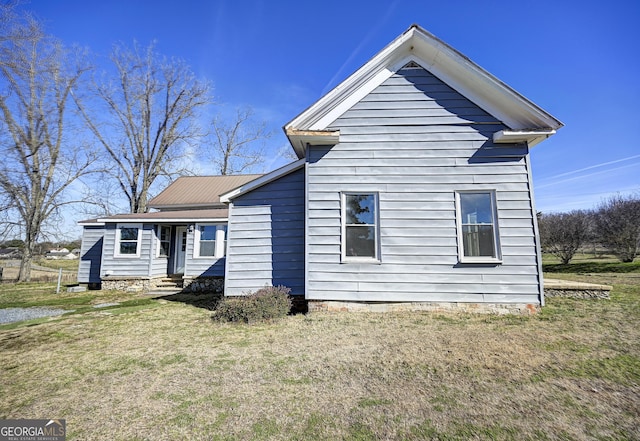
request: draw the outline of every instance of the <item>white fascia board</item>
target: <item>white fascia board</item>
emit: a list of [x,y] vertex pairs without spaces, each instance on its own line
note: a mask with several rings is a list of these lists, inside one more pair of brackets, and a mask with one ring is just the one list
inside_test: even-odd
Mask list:
[[503,82],[485,70],[461,53],[426,31],[415,32],[413,51],[418,58],[423,60],[428,65],[420,64],[451,87],[486,111],[500,120],[513,129],[519,129],[536,127],[558,129],[563,126],[561,122]]
[[103,222],[98,221],[92,222],[83,222],[81,221],[76,223],[80,226],[103,226],[106,224]]
[[183,218],[126,218],[110,219],[106,218],[97,220],[103,225],[106,223],[136,223],[145,224],[168,223],[183,223],[222,222],[226,222],[229,218],[201,218],[185,217]]
[[[361,95],[359,100],[394,73],[384,68],[389,64],[389,58],[397,54],[397,50],[412,37],[412,28],[393,41],[364,65],[346,79],[286,125],[285,130],[291,128],[302,130],[323,130],[337,118],[335,114],[339,116],[350,107],[347,103],[342,103],[353,94]],[[333,111],[339,105],[341,110]],[[333,116],[328,116],[329,112]],[[360,91],[362,87],[366,88]]]
[[[302,130],[324,130],[347,110],[387,79],[408,62],[413,61],[422,66],[477,105],[506,124],[510,129],[541,128],[559,129],[564,124],[473,62],[467,57],[425,30],[415,25],[394,40],[368,62],[331,91],[285,126],[285,130],[291,128]],[[299,156],[305,146],[294,146]]]
[[331,106],[331,110],[322,116],[310,126],[310,130],[322,130],[326,128],[362,99],[394,74],[394,71],[384,68],[371,77],[368,81],[362,84],[351,93],[345,97],[342,101],[337,100]]
[[306,159],[303,158],[282,167],[264,175],[239,187],[224,194],[220,195],[220,201],[224,203],[230,203],[234,198],[247,193],[253,190],[269,183],[279,178],[303,167],[305,163]]

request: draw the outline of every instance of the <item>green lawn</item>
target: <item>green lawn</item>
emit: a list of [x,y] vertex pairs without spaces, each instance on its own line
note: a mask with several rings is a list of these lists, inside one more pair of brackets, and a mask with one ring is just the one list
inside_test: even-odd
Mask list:
[[[418,313],[319,313],[291,316],[279,322],[250,326],[213,323],[210,311],[191,305],[207,303],[183,297],[187,303],[151,298],[143,295],[96,291],[55,296],[52,286],[0,286],[0,306],[50,305],[77,311],[70,315],[0,328],[0,418],[66,418],[69,440],[91,439],[132,440],[272,440],[363,440],[386,439],[423,440],[640,440],[640,272],[619,272],[595,275],[565,274],[561,277],[614,285],[611,300],[550,299],[541,313],[532,317]],[[91,306],[103,302],[122,302],[111,309],[96,309]]]

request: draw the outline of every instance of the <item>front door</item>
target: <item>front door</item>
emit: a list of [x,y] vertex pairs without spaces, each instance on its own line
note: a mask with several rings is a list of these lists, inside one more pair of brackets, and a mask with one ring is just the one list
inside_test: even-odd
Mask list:
[[175,274],[184,274],[187,239],[187,228],[183,226],[176,227],[176,242],[175,246],[176,250],[175,255]]

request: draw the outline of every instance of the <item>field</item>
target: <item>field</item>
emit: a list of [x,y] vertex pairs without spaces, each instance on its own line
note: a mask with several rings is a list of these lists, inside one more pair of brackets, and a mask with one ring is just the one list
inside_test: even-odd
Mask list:
[[[63,270],[62,282],[75,282],[77,279],[77,275],[79,260],[49,260],[42,258],[34,260],[31,274],[32,280],[43,282],[56,282],[58,278],[58,273],[59,269]],[[3,273],[2,277],[4,280],[15,281],[18,277],[20,262],[19,260],[0,260],[0,267],[3,267]]]
[[[532,317],[428,314],[319,313],[291,316],[279,322],[250,326],[213,323],[210,310],[196,307],[199,298],[183,297],[180,302],[122,293],[96,292],[52,295],[53,285],[0,286],[0,307],[46,305],[76,310],[62,317],[0,326],[0,418],[66,418],[69,440],[217,440],[231,439],[334,440],[404,439],[411,440],[639,440],[640,432],[640,266],[631,271],[586,275],[565,272],[561,277],[614,285],[611,301],[550,299],[542,313]],[[97,309],[93,305],[106,302],[120,304]]]

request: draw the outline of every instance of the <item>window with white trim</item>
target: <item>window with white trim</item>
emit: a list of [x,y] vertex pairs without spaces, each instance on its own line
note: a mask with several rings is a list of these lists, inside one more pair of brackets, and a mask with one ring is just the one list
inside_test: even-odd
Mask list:
[[459,258],[461,262],[499,262],[501,257],[500,253],[495,196],[495,191],[487,191],[456,192],[458,232]]
[[342,193],[342,258],[346,261],[371,260],[379,260],[378,200],[377,193]]
[[140,244],[142,232],[142,224],[118,224],[116,230],[116,241],[114,253],[115,257],[140,257]]
[[170,248],[171,228],[170,226],[166,226],[160,225],[158,228],[158,251],[157,253],[158,257],[168,257],[170,252]]
[[215,257],[219,258],[225,256],[226,238],[226,234],[227,226],[223,224],[197,224],[196,226],[194,252],[194,258],[206,258]]

